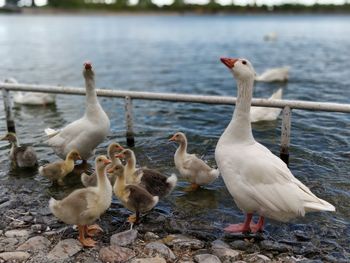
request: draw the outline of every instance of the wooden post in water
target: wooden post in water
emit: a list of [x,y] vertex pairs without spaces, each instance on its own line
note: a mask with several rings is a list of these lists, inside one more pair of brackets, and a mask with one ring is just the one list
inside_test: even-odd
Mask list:
[[289,167],[289,147],[290,143],[291,123],[291,109],[289,106],[285,106],[282,113],[282,118],[281,137],[281,142],[280,157]]
[[133,121],[132,104],[132,100],[130,96],[126,96],[125,99],[125,110],[126,128],[126,138],[127,146],[132,147],[135,145],[134,133],[133,130]]
[[9,91],[3,88],[2,91],[3,100],[4,106],[4,110],[6,115],[7,131],[15,133],[15,124],[13,116],[11,107],[11,103],[9,93]]

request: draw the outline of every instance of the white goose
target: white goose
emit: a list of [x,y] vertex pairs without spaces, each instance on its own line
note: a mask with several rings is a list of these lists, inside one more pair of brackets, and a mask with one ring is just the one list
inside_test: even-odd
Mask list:
[[255,78],[256,81],[265,82],[281,82],[288,81],[289,75],[289,71],[290,67],[286,66],[284,67],[274,68],[268,69],[260,75],[257,75]]
[[[306,212],[323,211],[335,211],[335,207],[329,203],[315,196],[305,185],[295,178],[285,163],[279,158],[270,152],[266,147],[255,141],[252,132],[249,116],[255,72],[250,62],[244,59],[238,59],[222,58],[221,61],[230,69],[237,81],[237,86],[238,92],[236,105],[232,120],[220,138],[216,147],[215,156],[218,166],[226,186],[238,207],[246,213],[246,218],[243,224],[237,224],[228,226],[225,230],[229,232],[233,232],[262,231],[265,217],[280,221],[287,221],[298,216],[304,216]],[[260,217],[257,224],[251,223],[253,213],[258,213]]]
[[195,154],[191,154],[187,153],[187,139],[185,134],[181,132],[177,132],[168,140],[178,142],[179,146],[175,153],[174,158],[174,162],[176,167],[180,173],[184,178],[188,179],[191,184],[190,190],[196,190],[200,186],[212,183],[216,179],[219,177],[219,170],[214,169],[209,166],[202,160],[198,158]]
[[[252,123],[258,122],[261,121],[272,121],[277,119],[280,114],[282,110],[281,108],[276,108],[258,107],[252,106],[251,108],[250,115],[250,119]],[[269,100],[276,99],[282,99],[282,88],[280,88],[274,93],[272,95],[269,99]]]
[[86,93],[86,102],[85,113],[83,117],[71,123],[62,129],[57,131],[49,128],[45,129],[46,134],[51,138],[47,142],[54,150],[57,155],[63,159],[70,150],[75,149],[80,153],[81,158],[85,161],[91,156],[94,150],[106,137],[110,128],[110,122],[108,117],[102,108],[98,101],[95,88],[95,83],[94,72],[90,63],[85,63],[83,73],[85,79]]
[[[31,105],[46,105],[55,103],[55,99],[56,95],[54,94],[45,93],[33,92],[25,92],[19,91],[17,92],[13,92],[13,99],[16,104]],[[13,78],[7,78],[9,79],[5,79],[5,83],[18,84],[17,80]]]

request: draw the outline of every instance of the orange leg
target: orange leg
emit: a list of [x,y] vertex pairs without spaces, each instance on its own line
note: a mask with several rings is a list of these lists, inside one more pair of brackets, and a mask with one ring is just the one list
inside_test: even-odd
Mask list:
[[260,232],[264,231],[263,230],[264,222],[265,221],[263,216],[260,216],[257,224],[254,224],[253,221],[250,225],[251,232],[255,233]]
[[86,226],[85,227],[85,232],[87,236],[92,237],[97,235],[98,233],[103,232],[103,230],[99,225],[95,224],[94,225]]
[[83,246],[86,247],[94,247],[96,243],[97,242],[90,238],[85,238],[85,230],[86,226],[84,226],[78,225],[79,235],[78,239]]
[[250,213],[249,212],[246,216],[244,223],[236,224],[232,224],[225,228],[224,227],[224,231],[232,233],[242,233],[249,232],[250,230],[250,225],[252,218],[253,215]]

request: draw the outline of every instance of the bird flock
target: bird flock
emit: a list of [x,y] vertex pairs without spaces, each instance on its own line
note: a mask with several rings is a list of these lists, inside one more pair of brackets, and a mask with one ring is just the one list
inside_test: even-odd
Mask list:
[[[247,215],[244,223],[230,225],[223,230],[231,233],[242,232],[257,232],[263,230],[265,217],[285,222],[299,216],[304,216],[306,212],[325,211],[335,211],[335,207],[326,201],[317,197],[301,182],[295,178],[284,162],[255,140],[252,133],[251,122],[276,119],[280,112],[273,109],[252,108],[251,103],[254,81],[259,80],[251,63],[245,59],[220,58],[222,62],[233,75],[237,83],[237,102],[231,122],[222,134],[215,149],[215,159],[219,169],[214,169],[195,155],[187,152],[188,141],[185,134],[181,132],[176,133],[168,140],[179,144],[174,156],[174,163],[181,177],[191,183],[185,191],[194,191],[200,187],[212,183],[221,176],[237,207]],[[176,186],[178,179],[176,173],[168,176],[150,168],[137,166],[136,156],[132,149],[127,149],[116,142],[111,142],[106,150],[106,155],[100,155],[95,158],[95,171],[91,174],[81,173],[81,181],[84,187],[77,189],[61,200],[50,199],[48,204],[52,214],[65,223],[78,226],[79,234],[78,239],[84,247],[93,247],[97,242],[92,238],[102,230],[95,222],[111,205],[113,193],[123,206],[134,213],[126,219],[132,225],[139,223],[141,213],[146,213],[156,206],[159,200],[170,194]],[[95,76],[91,63],[86,62],[83,69],[86,91],[86,102],[84,116],[59,130],[48,128],[44,130],[48,138],[47,143],[61,159],[39,167],[39,174],[60,185],[64,184],[65,177],[74,170],[75,165],[80,160],[84,163],[93,156],[95,148],[104,141],[110,130],[110,120],[99,103],[95,87]],[[15,133],[9,133],[0,139],[11,142],[10,158],[12,165],[19,168],[37,167],[38,159],[32,146],[20,146]],[[270,99],[281,98],[283,90],[278,90]],[[253,214],[259,214],[259,219],[257,223],[252,222]],[[283,69],[283,74],[288,74],[288,69]],[[276,71],[264,76],[276,75]]]

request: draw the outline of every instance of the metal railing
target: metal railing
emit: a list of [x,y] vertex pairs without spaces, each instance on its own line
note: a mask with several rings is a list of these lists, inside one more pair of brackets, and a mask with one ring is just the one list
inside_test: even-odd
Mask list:
[[[132,100],[136,99],[143,100],[154,100],[178,102],[183,102],[226,105],[235,105],[236,101],[236,97],[220,96],[208,96],[200,95],[178,94],[166,93],[144,92],[116,90],[102,89],[96,89],[98,97],[110,97],[125,98],[126,137],[128,146],[134,146],[133,116],[132,111]],[[346,104],[322,102],[315,102],[292,100],[252,99],[252,106],[283,108],[281,135],[281,145],[280,156],[288,165],[289,155],[290,134],[291,122],[291,113],[292,109],[323,111],[333,112],[350,113],[350,104]],[[75,87],[65,87],[45,85],[18,84],[0,83],[0,87],[2,91],[8,131],[15,132],[15,126],[12,114],[9,91],[44,92],[47,93],[81,95],[85,95],[85,88]]]

